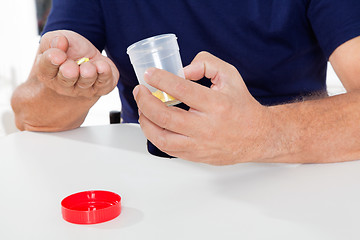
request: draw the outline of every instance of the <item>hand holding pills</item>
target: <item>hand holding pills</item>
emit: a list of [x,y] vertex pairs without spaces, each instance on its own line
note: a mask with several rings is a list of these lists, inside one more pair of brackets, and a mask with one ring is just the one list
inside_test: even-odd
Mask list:
[[116,86],[119,74],[115,66],[111,60],[103,55],[86,39],[75,32],[67,31],[56,31],[45,34],[42,38],[40,44],[39,53],[35,64],[38,69],[37,74],[38,79],[48,87],[52,89],[61,95],[75,97],[97,98],[110,92]]

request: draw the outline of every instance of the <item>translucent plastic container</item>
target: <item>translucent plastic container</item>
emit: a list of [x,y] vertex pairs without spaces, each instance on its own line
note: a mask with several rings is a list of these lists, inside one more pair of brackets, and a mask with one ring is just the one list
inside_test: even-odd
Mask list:
[[155,96],[161,100],[169,106],[177,104],[181,102],[177,100],[171,96],[147,84],[144,80],[144,73],[148,68],[153,67],[163,69],[176,75],[180,77],[184,78],[183,66],[181,60],[177,38],[174,34],[164,34],[145,39],[140,41],[133,44],[127,48],[127,53],[129,56],[139,82],[141,84],[145,85],[153,94]]

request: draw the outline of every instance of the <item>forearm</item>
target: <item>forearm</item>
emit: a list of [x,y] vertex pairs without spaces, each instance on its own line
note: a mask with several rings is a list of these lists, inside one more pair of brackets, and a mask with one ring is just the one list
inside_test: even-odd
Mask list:
[[272,133],[269,142],[272,142],[267,153],[269,157],[267,160],[274,162],[319,163],[344,161],[360,159],[360,91],[354,91],[349,93],[321,99],[269,107],[271,114],[271,123]]
[[98,99],[98,97],[91,98],[79,97],[72,97],[60,95],[55,92],[36,79],[30,78],[28,81],[21,85],[14,91],[11,102],[12,107],[15,114],[15,119],[17,127],[21,130],[38,131],[60,131],[77,128],[82,124],[90,108]]

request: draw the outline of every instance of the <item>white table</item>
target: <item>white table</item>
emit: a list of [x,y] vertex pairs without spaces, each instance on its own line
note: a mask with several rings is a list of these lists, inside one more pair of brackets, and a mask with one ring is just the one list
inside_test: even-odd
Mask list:
[[[218,167],[188,162],[180,159],[167,159],[154,157],[148,154],[146,148],[146,141],[138,125],[109,125],[107,126],[88,127],[62,133],[37,133],[25,132],[12,134],[0,140],[0,239],[53,239],[69,240],[74,239],[167,239],[297,239],[360,239],[360,161],[335,164],[240,164],[232,166]],[[119,217],[109,222],[93,225],[79,225],[68,223],[62,219],[60,202],[65,197],[75,192],[98,189],[113,191],[122,196],[122,212]]]

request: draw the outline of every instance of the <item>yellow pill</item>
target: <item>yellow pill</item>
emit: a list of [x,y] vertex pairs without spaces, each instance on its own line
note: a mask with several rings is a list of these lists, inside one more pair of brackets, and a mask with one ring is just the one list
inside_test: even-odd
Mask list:
[[175,98],[170,95],[166,94],[166,93],[159,90],[158,90],[154,92],[152,92],[152,96],[153,95],[159,99],[163,102],[166,102],[175,100]]
[[84,58],[79,59],[77,62],[78,65],[82,65],[81,64],[89,61],[89,58],[84,57]]

